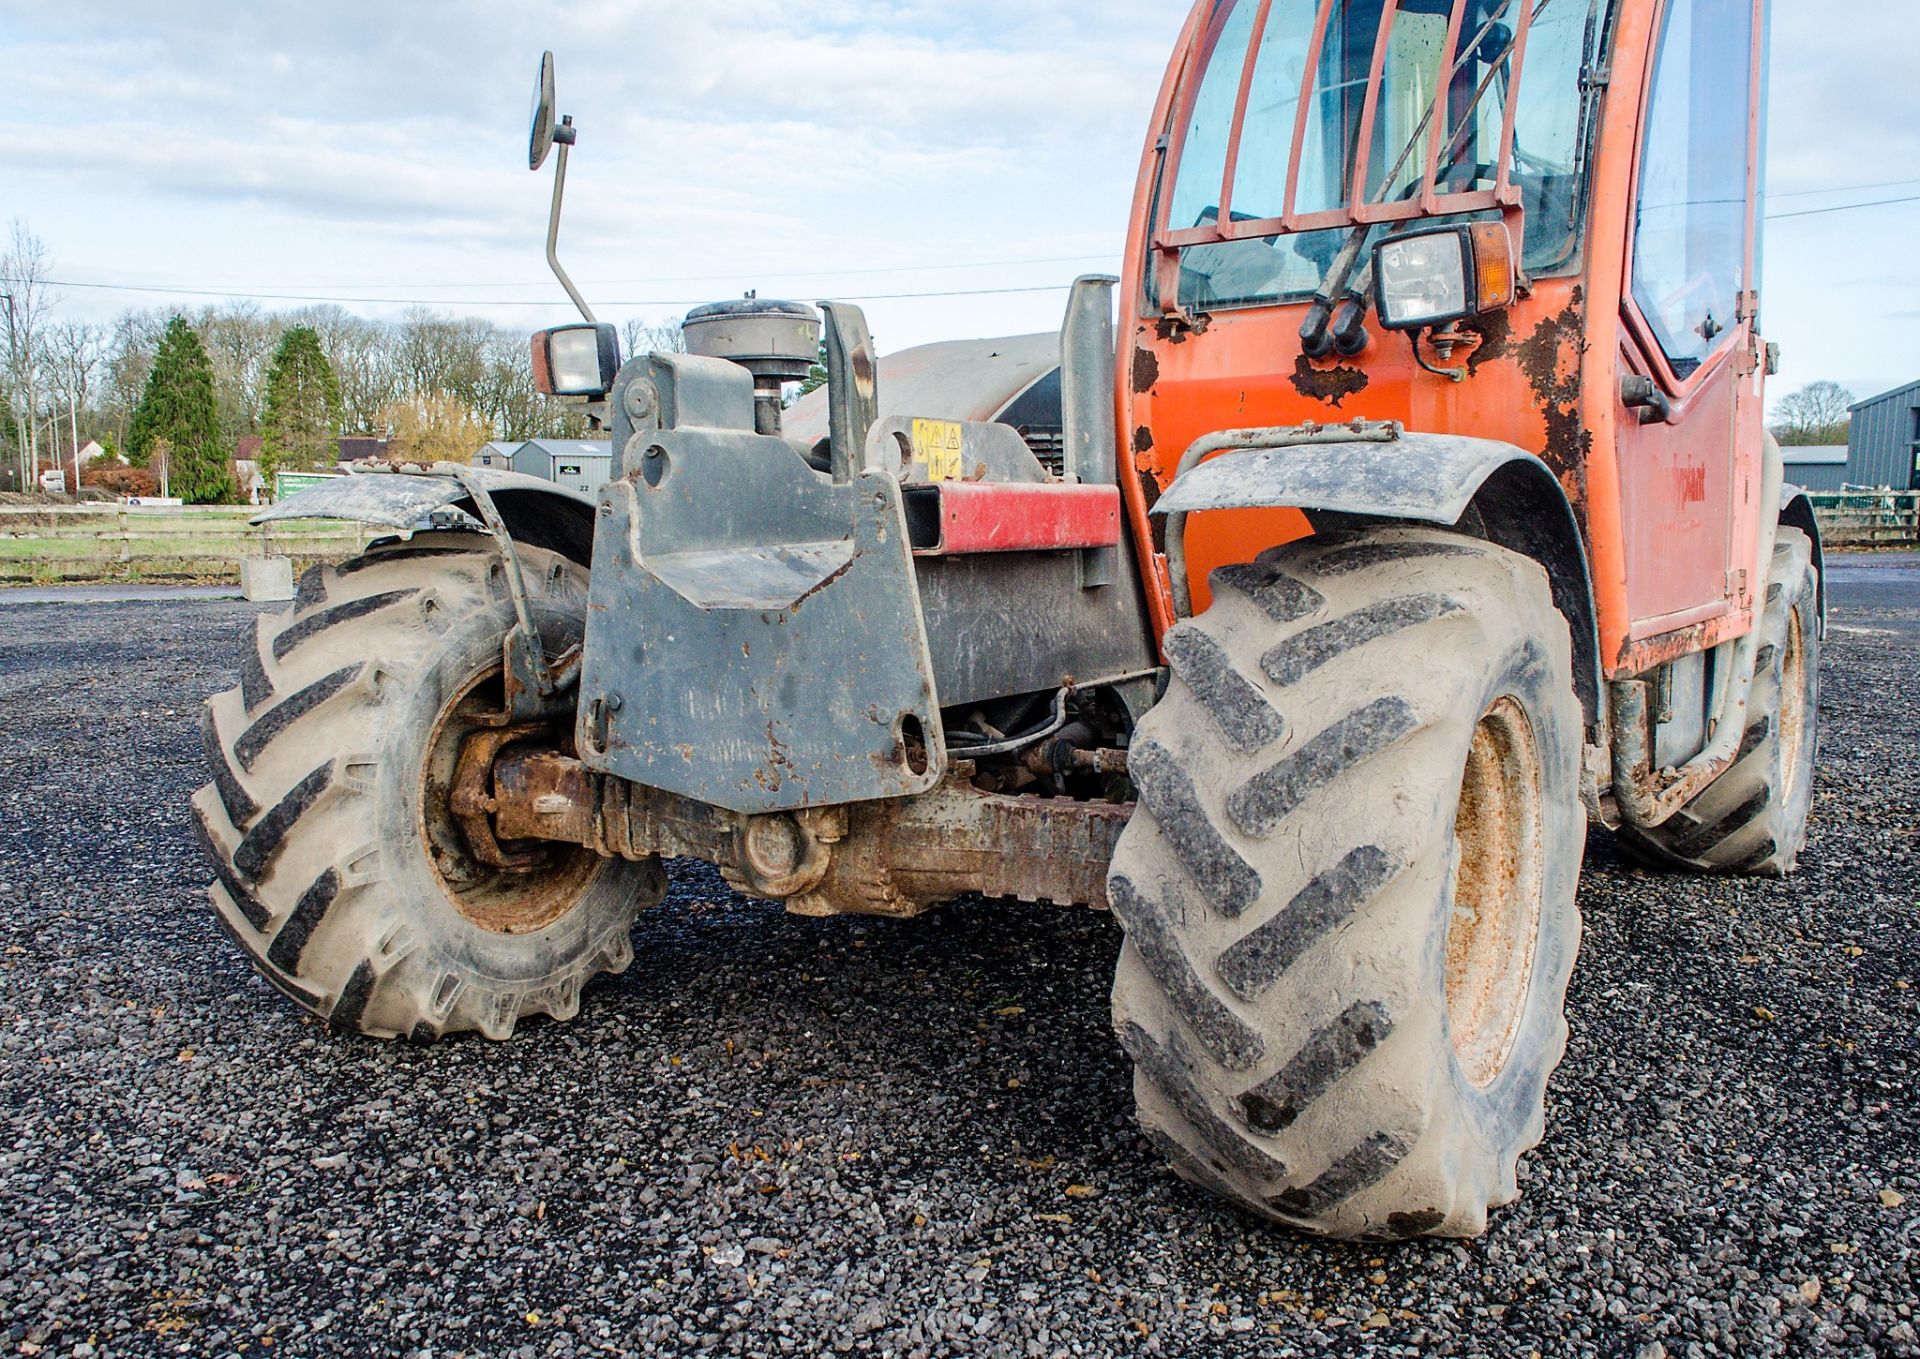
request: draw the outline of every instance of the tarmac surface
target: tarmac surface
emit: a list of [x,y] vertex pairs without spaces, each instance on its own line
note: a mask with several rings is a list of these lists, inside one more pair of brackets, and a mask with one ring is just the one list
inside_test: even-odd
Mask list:
[[1865,554],[1837,554],[1829,558],[1827,576],[1830,608],[1841,610],[1847,616],[1837,622],[1843,631],[1856,628],[1877,629],[1911,637],[1920,635],[1920,610],[1914,603],[1920,599],[1920,552],[1888,552]]
[[1128,1069],[1107,1024],[1117,929],[1099,914],[973,901],[911,923],[798,920],[732,895],[709,870],[680,868],[670,902],[638,923],[636,967],[592,991],[578,1023],[423,1049],[332,1037],[266,988],[214,926],[185,800],[203,778],[194,720],[201,696],[228,683],[253,606],[195,599],[45,608],[0,595],[0,790],[0,1354],[551,1355],[629,1353],[956,1355],[1919,1355],[1920,1071],[1920,556],[1836,557],[1814,836],[1800,875],[1786,881],[1682,879],[1629,869],[1596,831],[1581,896],[1588,934],[1571,996],[1572,1047],[1551,1088],[1548,1140],[1522,1164],[1523,1197],[1478,1241],[1359,1247],[1318,1244],[1251,1221],[1171,1179],[1132,1127]]
[[150,585],[102,583],[0,588],[0,607],[33,604],[94,604],[151,601],[226,600],[240,598],[238,585]]

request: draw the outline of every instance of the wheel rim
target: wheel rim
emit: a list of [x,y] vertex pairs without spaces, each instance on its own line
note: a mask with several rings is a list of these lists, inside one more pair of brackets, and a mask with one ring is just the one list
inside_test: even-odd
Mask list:
[[1805,659],[1804,638],[1799,610],[1791,608],[1788,613],[1788,632],[1780,679],[1779,714],[1782,788],[1789,791],[1797,788],[1802,759],[1806,720]]
[[428,859],[445,897],[471,924],[491,933],[520,937],[546,929],[567,916],[582,900],[605,861],[584,846],[544,845],[537,865],[521,871],[497,869],[474,858],[449,804],[455,768],[468,737],[491,726],[505,706],[504,671],[497,665],[475,677],[444,706],[435,723],[423,770],[419,814]]
[[1531,986],[1543,897],[1544,826],[1542,813],[1541,764],[1532,726],[1517,701],[1503,696],[1478,721],[1466,763],[1455,827],[1456,850],[1446,948],[1446,993],[1451,1040],[1458,1062],[1471,1084],[1484,1089],[1498,1077],[1514,1048]]

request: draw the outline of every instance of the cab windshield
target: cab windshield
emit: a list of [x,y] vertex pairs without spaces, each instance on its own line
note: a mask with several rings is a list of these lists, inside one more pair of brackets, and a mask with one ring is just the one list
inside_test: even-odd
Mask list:
[[1203,39],[1201,71],[1183,104],[1171,185],[1162,187],[1159,241],[1180,254],[1179,306],[1207,310],[1295,299],[1315,292],[1356,223],[1467,219],[1498,216],[1507,204],[1524,209],[1524,265],[1535,277],[1562,270],[1576,261],[1589,111],[1585,72],[1597,63],[1605,0],[1221,0]]

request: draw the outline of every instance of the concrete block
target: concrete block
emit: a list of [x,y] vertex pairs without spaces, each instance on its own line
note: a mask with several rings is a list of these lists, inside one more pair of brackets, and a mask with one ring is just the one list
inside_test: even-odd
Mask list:
[[253,602],[276,602],[292,600],[295,596],[292,560],[285,556],[243,558],[240,563],[241,590],[244,599]]

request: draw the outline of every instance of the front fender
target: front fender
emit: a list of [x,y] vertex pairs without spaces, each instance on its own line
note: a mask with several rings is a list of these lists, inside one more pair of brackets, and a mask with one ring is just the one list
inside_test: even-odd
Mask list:
[[1389,441],[1316,442],[1224,453],[1184,473],[1155,505],[1154,514],[1181,514],[1214,510],[1289,507],[1327,512],[1419,521],[1449,526],[1459,523],[1481,487],[1501,468],[1513,462],[1530,464],[1551,481],[1552,475],[1539,459],[1517,447],[1498,441],[1460,436],[1402,433]]
[[[257,524],[296,519],[342,520],[401,530],[415,530],[437,511],[454,508],[480,518],[469,492],[450,471],[355,474],[332,479],[271,506],[250,521]],[[583,565],[591,562],[596,501],[548,481],[498,468],[461,468],[462,474],[491,497],[515,542],[555,551]]]
[[1177,576],[1184,571],[1184,517],[1197,512],[1288,507],[1314,512],[1457,526],[1538,561],[1548,575],[1556,605],[1567,619],[1573,643],[1577,687],[1589,724],[1599,721],[1602,679],[1595,600],[1580,523],[1559,480],[1537,456],[1498,440],[1375,428],[1376,438],[1345,440],[1328,428],[1314,430],[1311,442],[1284,443],[1288,431],[1266,431],[1279,446],[1229,450],[1184,472],[1154,506],[1154,513],[1169,516],[1169,566]]

